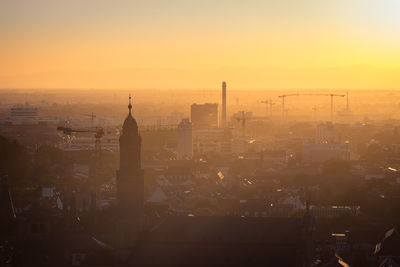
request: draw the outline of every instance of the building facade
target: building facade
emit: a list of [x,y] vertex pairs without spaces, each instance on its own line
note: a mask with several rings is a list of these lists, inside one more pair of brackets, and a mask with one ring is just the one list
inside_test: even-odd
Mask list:
[[182,119],[182,120],[178,126],[178,159],[191,159],[193,156],[193,141],[192,128],[192,124],[187,117],[186,119]]
[[195,103],[191,105],[191,120],[194,128],[198,129],[205,128],[217,128],[218,126],[218,105],[217,103],[213,103],[197,104]]

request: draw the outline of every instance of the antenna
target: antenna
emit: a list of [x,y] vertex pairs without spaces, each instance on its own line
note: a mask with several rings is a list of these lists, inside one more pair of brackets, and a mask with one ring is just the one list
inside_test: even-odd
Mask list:
[[131,102],[131,94],[129,94],[129,104],[128,107],[130,116],[131,114],[132,105]]

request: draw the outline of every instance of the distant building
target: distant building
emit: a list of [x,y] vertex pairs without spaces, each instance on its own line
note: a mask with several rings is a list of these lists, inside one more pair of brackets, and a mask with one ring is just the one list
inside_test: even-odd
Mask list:
[[[97,140],[93,137],[74,137],[69,140],[69,141],[64,143],[62,147],[63,151],[75,151],[94,150],[95,148],[95,140]],[[119,141],[117,137],[118,136],[107,135],[102,138],[101,143],[101,149],[116,152],[120,151],[119,150]]]
[[228,128],[210,128],[208,129],[198,129],[193,132],[193,137],[194,135],[193,141],[195,153],[199,154],[211,152],[216,152],[224,154],[232,154],[232,129]]
[[39,145],[45,144],[52,145],[58,144],[60,142],[60,138],[58,134],[55,126],[53,123],[39,120],[34,120],[30,121],[24,120],[8,120],[3,123],[0,123],[0,135],[17,141],[30,149],[35,149]]
[[310,266],[313,255],[312,251],[313,245],[312,238],[314,229],[312,221],[306,216],[302,218],[275,218],[216,216],[169,216],[146,235],[144,240],[136,248],[126,265],[143,266],[264,266]]
[[360,213],[361,207],[359,206],[335,206],[337,205],[330,206],[326,206],[312,205],[311,208],[312,211],[314,216],[318,217],[319,216],[334,216],[339,215],[346,214],[354,216],[358,216]]
[[217,103],[213,103],[197,104],[195,103],[191,105],[191,120],[194,128],[198,129],[205,128],[217,128],[218,126],[218,105]]
[[242,200],[234,199],[222,199],[219,203],[220,213],[224,216],[247,217],[276,217],[285,218],[290,217],[294,210],[292,205],[285,204],[275,205],[268,203],[263,199],[240,199]]
[[193,144],[192,127],[192,123],[188,120],[190,119],[186,118],[182,120],[178,126],[178,159],[189,159],[193,157]]
[[193,177],[193,172],[191,168],[186,162],[182,164],[168,166],[168,168],[161,177],[165,178],[167,180],[173,184],[178,184],[191,180],[194,176]]
[[381,180],[385,178],[385,174],[382,172],[377,171],[375,172],[369,172],[365,174],[364,179],[368,181],[371,180]]
[[249,111],[237,111],[239,112],[233,114],[231,117],[231,121],[232,125],[234,128],[233,135],[237,137],[244,138],[246,135],[246,126],[248,129],[248,124],[251,119],[252,121],[253,115],[253,113]]
[[319,144],[334,143],[338,143],[340,140],[339,135],[333,124],[331,122],[327,122],[327,123],[317,125],[316,130],[316,143]]
[[303,144],[302,151],[302,161],[306,163],[321,163],[328,160],[332,159],[349,160],[350,158],[350,154],[348,144],[328,144]]
[[331,236],[331,242],[333,246],[334,251],[337,252],[341,252],[346,250],[349,248],[348,237],[346,233],[332,233]]
[[237,155],[242,154],[245,152],[246,152],[246,142],[245,140],[237,139],[233,139],[231,143],[232,153],[233,154]]
[[36,108],[22,107],[13,107],[15,108],[11,108],[11,112],[10,116],[12,124],[32,124],[37,123],[38,115],[38,109]]
[[262,160],[264,163],[266,162],[274,164],[283,164],[287,162],[288,156],[286,151],[284,150],[262,150],[261,153]]

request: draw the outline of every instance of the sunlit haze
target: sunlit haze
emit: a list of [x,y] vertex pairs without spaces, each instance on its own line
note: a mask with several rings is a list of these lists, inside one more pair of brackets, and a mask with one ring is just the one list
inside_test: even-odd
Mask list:
[[395,0],[370,1],[360,0],[347,1],[291,0],[276,1],[202,0],[185,1],[181,0],[112,1],[108,0],[44,0],[40,1],[22,0],[2,0],[0,4],[0,88],[198,88],[218,88],[221,79],[228,80],[230,88],[245,89],[267,88],[370,89],[396,89],[400,87],[400,2]]

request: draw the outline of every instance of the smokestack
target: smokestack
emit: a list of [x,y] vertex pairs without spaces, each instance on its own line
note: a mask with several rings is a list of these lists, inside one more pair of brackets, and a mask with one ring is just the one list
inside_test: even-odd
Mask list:
[[221,125],[223,128],[226,127],[226,83],[224,80],[222,83],[222,123]]

